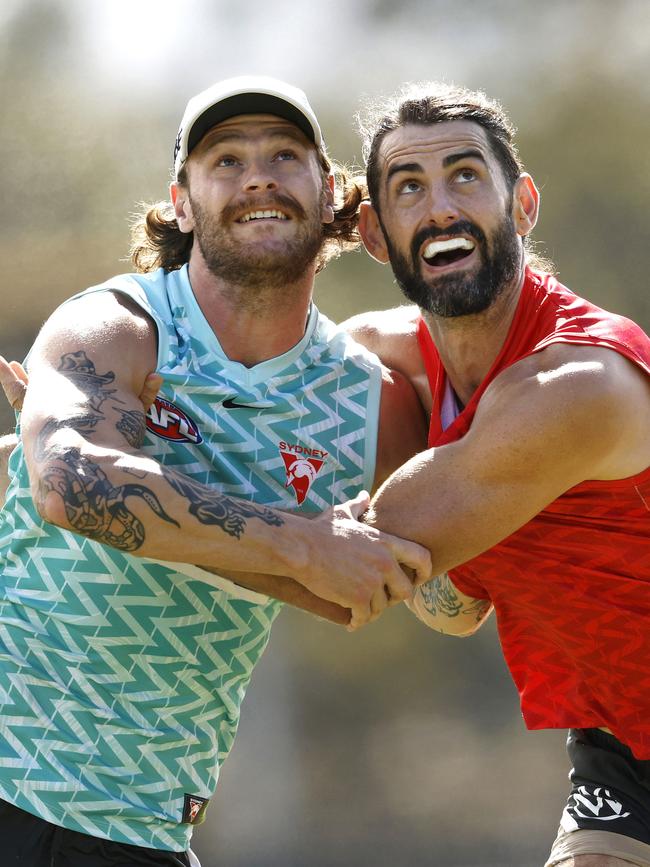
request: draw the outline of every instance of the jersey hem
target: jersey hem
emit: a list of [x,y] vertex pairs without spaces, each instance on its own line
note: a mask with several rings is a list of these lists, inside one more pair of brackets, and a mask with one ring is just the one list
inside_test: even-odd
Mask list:
[[[183,840],[176,840],[174,833],[166,832],[170,839],[168,843],[164,843],[158,834],[144,837],[138,832],[134,830],[137,841],[132,836],[128,837],[112,827],[109,834],[107,821],[94,817],[92,830],[72,818],[68,813],[62,814],[48,806],[47,817],[37,811],[30,801],[24,797],[13,800],[4,793],[0,793],[2,800],[42,820],[66,829],[89,836],[102,838],[112,842],[146,848],[158,849],[162,851],[186,852],[190,844],[192,829],[182,832]],[[128,822],[122,821],[123,825],[127,826]]]

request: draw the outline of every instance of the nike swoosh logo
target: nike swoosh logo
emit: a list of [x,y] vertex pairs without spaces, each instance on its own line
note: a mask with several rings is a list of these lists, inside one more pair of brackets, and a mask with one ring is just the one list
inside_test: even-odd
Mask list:
[[252,409],[267,409],[272,407],[272,404],[262,405],[252,405],[241,403],[236,402],[236,398],[228,398],[222,401],[222,406],[227,409],[235,409],[239,408]]

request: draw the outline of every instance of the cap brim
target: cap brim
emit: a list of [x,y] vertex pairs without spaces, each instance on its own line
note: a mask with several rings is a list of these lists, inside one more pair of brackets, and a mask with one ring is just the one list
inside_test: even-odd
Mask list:
[[245,114],[254,114],[261,113],[279,116],[295,124],[307,137],[311,141],[316,143],[316,134],[314,128],[302,111],[283,99],[270,94],[260,93],[244,93],[231,96],[210,107],[194,121],[189,133],[187,143],[187,155],[195,148],[206,133],[217,124],[234,116]]

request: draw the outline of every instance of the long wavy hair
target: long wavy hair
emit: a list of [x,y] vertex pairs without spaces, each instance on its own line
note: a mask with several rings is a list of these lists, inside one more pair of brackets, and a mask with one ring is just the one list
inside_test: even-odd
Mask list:
[[[152,204],[143,203],[139,212],[134,215],[131,221],[131,244],[129,253],[134,269],[139,273],[149,272],[161,267],[168,271],[177,270],[189,261],[194,234],[180,232],[171,202],[162,201]],[[358,228],[359,207],[366,194],[364,181],[344,166],[332,163],[322,148],[318,148],[318,159],[325,189],[331,173],[335,179],[334,206],[334,222],[323,225],[323,240],[317,259],[317,272],[323,269],[328,261],[339,256],[341,252],[356,249],[360,243]],[[188,184],[185,166],[179,174],[178,181],[184,185]]]

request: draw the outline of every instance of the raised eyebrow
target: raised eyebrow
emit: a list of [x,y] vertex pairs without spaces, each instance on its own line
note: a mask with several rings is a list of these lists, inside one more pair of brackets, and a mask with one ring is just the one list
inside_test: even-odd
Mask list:
[[445,157],[442,162],[443,167],[448,167],[460,161],[467,159],[476,159],[480,161],[485,165],[487,165],[484,155],[478,149],[470,149],[452,154]]
[[386,185],[395,174],[403,172],[414,173],[422,173],[423,169],[422,165],[417,163],[394,163],[388,170],[386,176]]

